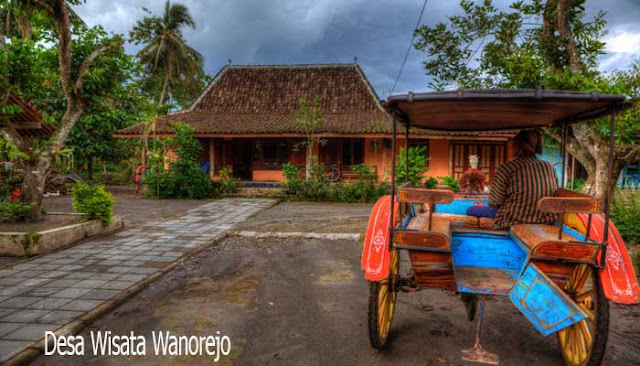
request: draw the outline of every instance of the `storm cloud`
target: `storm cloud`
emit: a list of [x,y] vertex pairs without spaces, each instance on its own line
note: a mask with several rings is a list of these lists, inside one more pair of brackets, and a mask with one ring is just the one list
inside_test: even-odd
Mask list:
[[[412,35],[423,0],[181,0],[190,10],[197,24],[197,29],[187,29],[184,33],[188,43],[204,55],[206,72],[213,75],[230,60],[235,64],[347,63],[357,59],[382,99],[385,98],[391,90]],[[640,56],[640,0],[614,0],[602,1],[588,0],[586,5],[589,16],[601,10],[607,11],[608,29],[606,54],[601,57],[601,68],[606,71],[625,68]],[[144,6],[156,14],[162,14],[165,0],[90,0],[85,4],[77,6],[76,10],[89,25],[101,25],[108,31],[127,35],[137,20],[145,17]],[[428,90],[428,78],[422,66],[424,55],[412,49],[408,60],[395,92]],[[432,25],[460,12],[457,0],[429,0],[421,23]],[[494,5],[506,8],[511,0],[496,0]],[[127,44],[127,52],[135,53],[136,47]]]

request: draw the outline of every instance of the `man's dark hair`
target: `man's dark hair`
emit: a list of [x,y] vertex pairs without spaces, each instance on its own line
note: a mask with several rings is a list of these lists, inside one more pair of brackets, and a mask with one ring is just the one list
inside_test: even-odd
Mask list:
[[524,157],[535,156],[535,154],[542,154],[542,145],[543,143],[541,135],[537,130],[521,130],[514,138],[514,154],[518,157]]

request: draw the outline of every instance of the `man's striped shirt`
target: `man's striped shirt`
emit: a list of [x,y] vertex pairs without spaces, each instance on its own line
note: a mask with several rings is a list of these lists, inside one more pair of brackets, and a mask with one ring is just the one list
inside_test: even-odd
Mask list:
[[536,156],[519,158],[499,166],[491,183],[489,198],[489,205],[499,207],[494,224],[495,229],[507,229],[512,225],[522,223],[537,223],[552,224],[556,219],[555,215],[539,211],[537,207],[538,201],[545,196],[554,196],[558,186],[558,179],[554,168],[549,162],[541,161]]

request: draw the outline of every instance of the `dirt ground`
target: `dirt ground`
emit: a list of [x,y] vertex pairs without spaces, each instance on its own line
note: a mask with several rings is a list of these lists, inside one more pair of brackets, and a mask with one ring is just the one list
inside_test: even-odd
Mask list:
[[[147,357],[93,356],[90,348],[84,357],[41,356],[33,365],[117,365],[126,363],[139,365],[203,365],[212,363],[211,357],[158,357],[153,355],[151,331],[170,331],[177,335],[213,335],[217,331],[232,338],[232,353],[217,363],[224,365],[462,365],[460,350],[472,346],[475,323],[467,321],[462,302],[455,295],[439,291],[424,291],[416,293],[400,293],[391,332],[390,346],[381,353],[369,347],[367,328],[368,285],[359,268],[361,243],[350,241],[252,239],[231,237],[193,257],[116,309],[95,322],[82,333],[88,341],[91,331],[111,331],[115,334],[128,334],[132,331],[147,337]],[[498,354],[502,365],[563,365],[555,336],[541,337],[506,298],[494,298],[486,305],[483,345],[487,349]],[[608,349],[604,365],[640,365],[640,307],[612,306]],[[266,211],[243,226],[245,230],[255,230],[269,223],[270,212]],[[333,221],[332,215],[317,210],[315,221]],[[287,206],[279,205],[268,211],[287,212]],[[401,268],[409,268],[405,257]],[[292,215],[292,225],[300,225]]]
[[314,202],[284,202],[270,209],[260,212],[250,220],[240,225],[239,230],[267,231],[272,232],[307,232],[330,233],[364,233],[366,228],[373,204],[357,204]]

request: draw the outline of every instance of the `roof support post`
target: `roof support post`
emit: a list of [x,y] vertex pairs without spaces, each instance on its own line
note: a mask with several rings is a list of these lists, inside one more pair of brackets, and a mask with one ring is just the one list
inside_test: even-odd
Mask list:
[[565,121],[562,126],[561,144],[562,164],[562,168],[560,186],[562,188],[566,188],[565,185],[566,162],[566,158],[567,148],[566,150],[567,139],[568,125]]
[[408,176],[409,170],[409,131],[410,125],[408,120],[406,120],[405,127],[405,157],[404,155],[405,163],[405,182],[409,182]]
[[611,113],[610,128],[610,135],[609,148],[608,163],[607,184],[604,202],[604,215],[605,213],[602,248],[600,265],[604,268],[606,264],[606,253],[608,242],[610,214],[610,208],[613,180],[614,164],[615,154],[614,156],[615,140],[616,114],[616,110],[614,106]]
[[391,160],[391,196],[389,226],[390,227],[389,234],[390,234],[389,241],[389,249],[391,250],[393,246],[394,215],[395,195],[396,197],[395,190],[396,162],[396,156],[395,152],[396,148],[396,139],[397,119],[397,115],[394,107],[391,112],[393,117],[392,128]]

